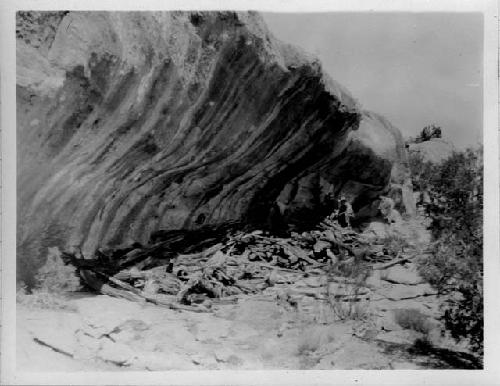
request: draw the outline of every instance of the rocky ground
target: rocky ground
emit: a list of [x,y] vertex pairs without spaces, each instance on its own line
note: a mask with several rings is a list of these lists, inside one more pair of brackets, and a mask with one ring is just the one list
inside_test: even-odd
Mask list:
[[[419,277],[414,261],[410,260],[399,264],[378,263],[362,284],[354,284],[345,278],[329,275],[319,269],[302,271],[284,269],[275,274],[275,280],[257,292],[236,294],[212,300],[208,312],[197,312],[160,307],[145,301],[132,301],[121,298],[85,293],[73,294],[66,300],[66,310],[44,310],[18,305],[18,346],[17,361],[19,369],[32,371],[125,370],[215,369],[418,369],[441,368],[476,368],[481,364],[463,349],[441,335],[438,319],[440,299],[432,288]],[[380,232],[386,225],[374,224],[367,232]]]

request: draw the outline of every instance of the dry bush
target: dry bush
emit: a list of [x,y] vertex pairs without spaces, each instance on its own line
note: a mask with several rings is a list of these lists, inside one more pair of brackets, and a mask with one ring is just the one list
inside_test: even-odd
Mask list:
[[342,294],[336,294],[331,292],[331,287],[330,283],[335,281],[334,277],[330,276],[328,280],[326,295],[327,302],[335,317],[340,320],[365,320],[370,317],[369,306],[366,301],[362,301],[362,297],[366,288],[366,281],[370,273],[367,267],[363,264],[359,264],[353,263],[347,271],[351,274],[346,277],[352,282],[343,284],[337,284],[336,289]]
[[416,309],[395,309],[394,312],[394,316],[395,322],[403,328],[412,330],[427,335],[432,328],[432,326],[427,315],[423,314],[420,310]]
[[[366,287],[366,281],[371,272],[371,267],[359,258],[354,257],[346,261],[339,262],[332,266],[327,275],[326,297],[328,305],[338,320],[365,320],[370,316],[368,303],[361,301],[362,292]],[[347,279],[346,283],[338,286],[336,288],[346,296],[335,296],[339,294],[331,293],[331,286],[330,284],[337,281],[338,275]]]
[[46,262],[38,271],[35,277],[37,286],[28,291],[27,286],[21,282],[18,286],[16,294],[16,299],[17,303],[29,308],[42,309],[53,309],[74,310],[73,306],[69,305],[65,295],[70,292],[80,289],[80,281],[76,273],[76,269],[71,266],[65,265],[61,258],[60,252],[58,248],[49,248]]
[[368,304],[361,302],[350,302],[352,301],[345,302],[341,300],[335,299],[332,301],[330,301],[330,306],[334,314],[338,319],[343,320],[365,320],[369,319],[371,315]]
[[62,293],[74,291],[80,289],[80,281],[75,267],[65,264],[61,258],[61,254],[58,248],[49,248],[46,262],[38,271],[35,277],[37,284],[37,289],[44,292],[53,293]]
[[50,223],[36,234],[32,235],[18,245],[17,250],[16,278],[26,284],[28,291],[38,286],[35,277],[39,270],[46,262],[47,252],[50,247],[64,245],[68,238],[66,225]]
[[383,244],[389,255],[396,256],[402,254],[409,245],[407,237],[397,230],[395,229],[390,232],[382,239],[378,241]]
[[316,351],[323,346],[334,341],[335,337],[334,338],[333,331],[327,326],[317,326],[306,327],[301,333],[299,337],[298,346],[298,355],[305,355]]

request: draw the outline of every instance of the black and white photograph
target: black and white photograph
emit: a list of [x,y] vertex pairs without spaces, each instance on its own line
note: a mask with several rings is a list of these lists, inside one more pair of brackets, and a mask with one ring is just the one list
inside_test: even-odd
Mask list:
[[[499,341],[493,334],[485,340],[485,314],[498,321],[498,303],[485,286],[486,266],[498,268],[498,246],[498,191],[488,192],[486,178],[498,185],[498,121],[487,117],[488,103],[486,25],[493,15],[479,11],[350,10],[346,11],[257,7],[237,8],[67,9],[59,2],[57,8],[15,8],[8,28],[15,37],[13,78],[2,76],[2,87],[11,82],[13,93],[2,92],[2,120],[8,112],[16,126],[2,126],[3,157],[3,216],[10,206],[13,222],[3,218],[2,273],[12,284],[14,330],[2,334],[2,345],[9,346],[16,373],[40,374],[40,384],[62,384],[65,376],[92,374],[117,374],[116,385],[128,374],[198,373],[223,374],[241,370],[280,371],[339,370],[396,370],[474,370],[478,374],[492,367],[485,366],[488,343]],[[6,184],[14,182],[12,201],[5,199]],[[401,376],[401,384],[421,384]],[[49,374],[59,374],[55,383],[46,380]],[[259,382],[247,371],[247,382]]]

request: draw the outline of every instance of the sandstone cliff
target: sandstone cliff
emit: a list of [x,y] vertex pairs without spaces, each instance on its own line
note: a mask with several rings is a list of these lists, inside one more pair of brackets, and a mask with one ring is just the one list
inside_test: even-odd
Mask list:
[[285,221],[299,226],[304,217],[317,221],[329,198],[344,194],[351,198],[358,213],[370,213],[378,196],[389,191],[391,179],[401,180],[400,168],[404,161],[404,148],[400,133],[378,115],[362,112],[351,94],[324,73],[319,62],[295,48],[275,40],[257,13],[124,12],[120,13],[94,12],[45,13],[19,13],[17,19],[18,245],[80,245],[88,254],[98,246],[109,246],[132,241],[147,242],[152,232],[162,229],[191,228],[231,223],[257,227],[268,225],[269,213],[279,207]]

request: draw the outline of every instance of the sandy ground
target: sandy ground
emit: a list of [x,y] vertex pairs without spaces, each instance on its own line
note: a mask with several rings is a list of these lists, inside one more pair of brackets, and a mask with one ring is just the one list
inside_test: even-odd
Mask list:
[[418,337],[413,330],[382,331],[372,323],[360,320],[340,321],[328,321],[328,309],[322,309],[317,303],[306,301],[296,306],[281,304],[270,292],[256,296],[242,297],[234,304],[214,306],[211,313],[195,313],[187,311],[176,311],[147,304],[140,304],[106,296],[90,296],[69,300],[76,312],[56,310],[36,310],[18,306],[17,367],[21,371],[152,370],[237,369],[408,369],[464,367],[471,366],[466,357],[448,351],[437,353],[424,348],[419,351],[413,343]]
[[104,363],[80,361],[61,353],[46,345],[40,342],[35,340],[34,331],[47,329],[47,325],[64,325],[63,329],[71,330],[67,323],[76,323],[78,316],[76,313],[42,310],[29,310],[18,306],[17,313],[17,325],[16,366],[18,370],[25,371],[45,371],[50,372],[71,371],[103,371],[110,370],[114,367]]

